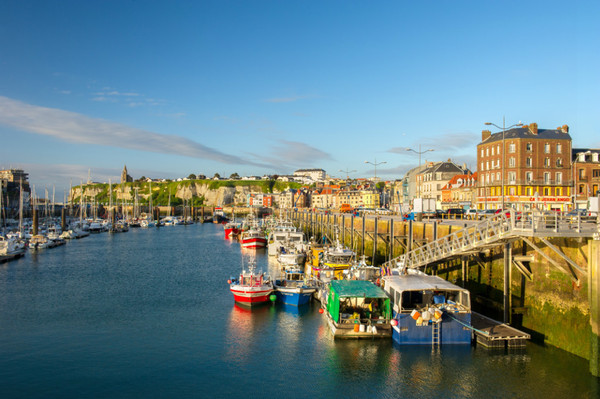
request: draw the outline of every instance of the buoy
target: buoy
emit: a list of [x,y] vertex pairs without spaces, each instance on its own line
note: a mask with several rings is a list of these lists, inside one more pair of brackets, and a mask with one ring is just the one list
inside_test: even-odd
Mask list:
[[411,317],[416,320],[421,317],[421,313],[415,309],[411,312]]
[[324,313],[324,309],[322,308],[320,308],[319,311],[320,314],[323,314]]
[[398,321],[396,319],[392,319],[390,323],[392,326],[396,326],[398,325]]
[[278,297],[274,294],[271,294],[269,297],[269,299],[273,302],[275,302],[277,298]]
[[227,280],[228,284],[231,284],[231,280]]

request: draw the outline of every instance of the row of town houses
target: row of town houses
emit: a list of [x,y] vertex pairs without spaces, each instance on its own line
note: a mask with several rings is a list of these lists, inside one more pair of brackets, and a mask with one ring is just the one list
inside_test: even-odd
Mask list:
[[[276,194],[253,193],[248,195],[247,206],[274,206],[282,208],[304,208],[339,209],[343,203],[355,208],[385,208],[398,212],[405,212],[411,209],[415,198],[435,198],[436,209],[462,208],[497,209],[503,206],[525,211],[533,209],[556,210],[586,209],[589,197],[599,196],[600,174],[600,149],[582,148],[573,148],[568,126],[564,125],[553,129],[538,129],[536,122],[494,133],[488,130],[482,131],[481,142],[477,144],[477,172],[470,171],[466,165],[458,165],[450,159],[437,162],[426,162],[408,171],[403,178],[391,181],[379,182],[366,179],[345,180],[328,177],[324,169],[299,169],[289,176],[278,176],[279,180],[301,182],[303,187]],[[30,191],[26,173],[19,169],[0,170],[0,181],[4,195],[4,207],[17,207],[19,185],[23,186],[27,204]],[[124,167],[122,181],[133,181]]]
[[415,198],[434,198],[438,209],[458,208],[495,209],[510,207],[522,211],[534,209],[567,211],[573,209],[586,209],[589,197],[600,196],[600,149],[584,148],[572,148],[572,141],[567,124],[553,129],[539,129],[536,122],[493,133],[488,130],[482,131],[481,142],[477,144],[477,172],[473,172],[464,165],[459,165],[450,160],[439,162],[427,162],[408,171],[404,177],[398,180],[385,182],[385,188],[376,191],[372,185],[368,189],[339,185],[323,185],[315,189],[304,188],[284,195],[290,198],[280,202],[280,207],[336,208],[342,203],[369,208],[385,207],[398,212],[410,210]]

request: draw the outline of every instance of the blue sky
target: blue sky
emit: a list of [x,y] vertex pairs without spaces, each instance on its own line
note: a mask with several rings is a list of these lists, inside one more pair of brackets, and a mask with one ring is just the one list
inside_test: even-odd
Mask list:
[[32,183],[60,188],[86,179],[90,168],[93,181],[117,180],[125,163],[134,178],[144,176],[178,178],[190,173],[227,176],[235,172],[241,175],[288,174],[299,168],[324,168],[331,176],[345,176],[340,170],[356,170],[351,177],[372,177],[374,169],[364,161],[385,162],[376,169],[378,177],[395,180],[418,163],[418,156],[402,149],[434,148],[422,160],[452,160],[475,169],[476,148],[486,121],[502,124],[537,122],[540,128],[553,128],[568,123],[575,147],[600,147],[600,59],[600,1],[431,1],[419,2],[397,1],[50,1],[4,0],[0,8],[0,168],[20,167],[29,172]]

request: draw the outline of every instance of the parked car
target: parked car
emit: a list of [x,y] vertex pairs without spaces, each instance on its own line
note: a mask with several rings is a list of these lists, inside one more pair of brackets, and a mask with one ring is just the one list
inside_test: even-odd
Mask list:
[[453,218],[458,219],[462,218],[465,214],[465,210],[462,208],[450,208],[447,210],[447,214],[448,218]]
[[413,221],[415,220],[415,216],[414,212],[410,212],[402,215],[402,221],[407,221],[411,220]]
[[477,213],[479,219],[482,220],[488,217],[495,215],[497,210],[495,209],[486,209],[484,210],[479,210]]
[[503,209],[499,209],[495,211],[495,213],[496,215],[504,212],[505,216],[510,219],[512,210],[516,217],[516,220],[520,220],[522,217],[522,212],[514,210],[515,209],[507,209],[501,210]]
[[592,214],[593,213],[585,209],[574,209],[576,210],[569,211],[566,215],[569,220],[573,221],[577,221],[578,217],[579,218],[583,221],[592,221],[596,220],[596,216]]

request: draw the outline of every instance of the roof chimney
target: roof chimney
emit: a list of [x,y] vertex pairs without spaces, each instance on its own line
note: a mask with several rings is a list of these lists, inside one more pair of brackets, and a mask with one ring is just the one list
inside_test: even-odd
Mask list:
[[482,133],[482,141],[484,141],[488,139],[491,135],[491,131],[489,130],[483,130]]
[[561,127],[561,131],[566,134],[570,133],[569,132],[569,126],[565,124]]
[[538,133],[538,127],[537,123],[531,123],[528,127],[530,132],[535,135],[539,134]]

